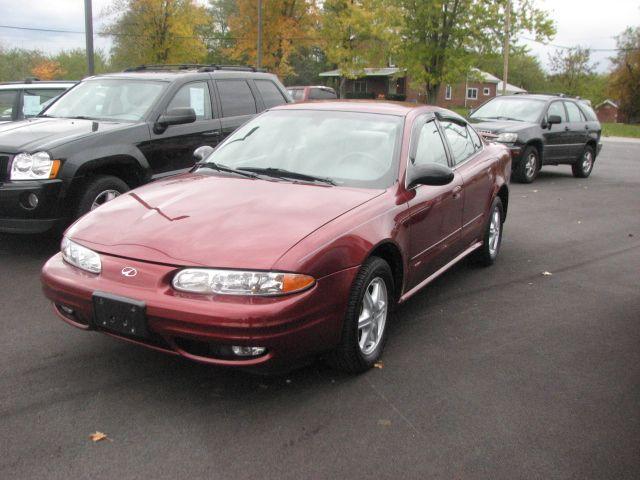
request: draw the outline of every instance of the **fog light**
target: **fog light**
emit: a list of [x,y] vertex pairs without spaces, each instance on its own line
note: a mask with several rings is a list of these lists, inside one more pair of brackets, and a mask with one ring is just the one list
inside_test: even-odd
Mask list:
[[39,200],[38,196],[34,193],[30,193],[28,196],[27,200],[29,208],[34,209],[38,206]]
[[253,356],[257,356],[261,355],[266,351],[266,347],[258,347],[236,346],[232,346],[232,351],[234,355],[239,356],[248,357]]

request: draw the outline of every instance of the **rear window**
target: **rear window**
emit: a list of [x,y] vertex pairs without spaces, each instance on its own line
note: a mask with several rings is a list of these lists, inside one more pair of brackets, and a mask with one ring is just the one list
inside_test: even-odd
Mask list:
[[55,98],[65,91],[65,89],[25,89],[23,93],[23,115],[26,117],[31,117],[35,116],[47,106]]
[[245,80],[218,80],[216,83],[219,91],[223,117],[230,117],[248,115],[252,115],[257,113],[255,99],[248,84]]
[[269,108],[286,103],[286,100],[284,96],[273,82],[268,80],[255,80],[255,84],[262,97],[266,108]]
[[13,119],[14,109],[18,92],[15,90],[0,90],[0,121],[10,121]]
[[317,88],[313,88],[311,89],[310,90],[309,99],[336,99],[337,97],[335,93],[331,91],[326,89]]

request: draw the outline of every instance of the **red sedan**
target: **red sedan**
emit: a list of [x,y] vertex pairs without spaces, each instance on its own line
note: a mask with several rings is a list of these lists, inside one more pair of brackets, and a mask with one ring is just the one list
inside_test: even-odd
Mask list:
[[206,363],[233,366],[273,365],[323,353],[338,367],[354,373],[368,369],[380,358],[387,337],[389,314],[394,305],[405,301],[457,262],[471,254],[488,266],[498,255],[508,203],[511,158],[505,146],[484,141],[458,114],[435,107],[373,102],[330,102],[282,106],[261,114],[230,135],[214,152],[196,151],[203,158],[191,173],[155,182],[121,196],[86,215],[66,231],[60,252],[48,261],[42,271],[43,289],[60,318],[80,329],[100,331],[119,338]]

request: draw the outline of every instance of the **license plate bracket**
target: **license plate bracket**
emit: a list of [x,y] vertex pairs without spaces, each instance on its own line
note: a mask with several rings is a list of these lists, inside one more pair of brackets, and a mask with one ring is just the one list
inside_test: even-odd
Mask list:
[[92,321],[94,329],[109,331],[129,337],[146,338],[149,336],[147,325],[146,312],[146,306],[144,302],[103,292],[94,292],[93,297],[93,305],[94,313]]

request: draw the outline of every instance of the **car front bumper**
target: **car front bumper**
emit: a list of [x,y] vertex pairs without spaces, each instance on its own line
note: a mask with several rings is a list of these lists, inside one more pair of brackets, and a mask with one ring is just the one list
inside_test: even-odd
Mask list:
[[[295,294],[277,297],[251,297],[191,294],[175,291],[169,283],[180,267],[153,264],[102,255],[102,273],[97,276],[68,265],[58,253],[46,263],[42,271],[43,292],[53,302],[55,312],[67,323],[84,330],[97,330],[122,339],[168,353],[180,355],[195,361],[211,364],[244,367],[263,365],[279,365],[329,350],[339,342],[350,289],[358,267],[343,270],[319,279],[311,289]],[[145,303],[148,336],[144,338],[126,336],[95,327],[93,298],[94,292],[104,292]],[[222,349],[229,351],[231,345],[266,347],[266,352],[260,356],[247,358],[217,354]],[[138,272],[135,277],[124,277],[121,272],[125,266],[135,268]]]
[[[17,233],[39,233],[49,230],[59,221],[59,200],[63,182],[57,178],[52,180],[30,181],[8,181],[0,182],[0,232]],[[38,201],[37,206],[31,207],[28,202],[30,195],[35,195]]]

